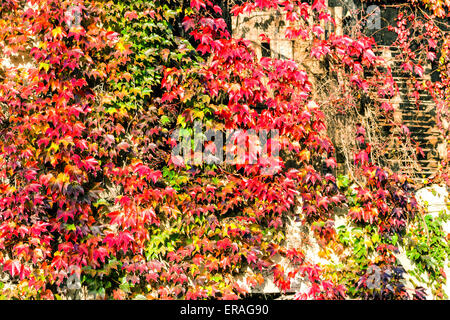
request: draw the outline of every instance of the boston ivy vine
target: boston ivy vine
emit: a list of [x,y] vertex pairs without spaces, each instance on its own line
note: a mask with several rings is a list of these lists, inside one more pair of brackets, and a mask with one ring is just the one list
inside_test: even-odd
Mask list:
[[[354,156],[355,171],[349,176],[336,176],[335,149],[326,131],[325,118],[320,106],[312,100],[308,74],[292,61],[264,57],[259,59],[246,40],[233,38],[222,16],[223,8],[210,0],[174,1],[104,1],[3,0],[0,15],[0,48],[5,56],[28,55],[31,64],[3,68],[0,72],[0,266],[8,279],[0,290],[1,298],[38,299],[59,299],[86,289],[94,298],[131,299],[237,299],[245,296],[251,288],[263,283],[266,271],[283,292],[289,289],[294,278],[302,277],[308,284],[308,290],[295,296],[302,299],[387,298],[422,298],[420,286],[411,295],[402,286],[403,272],[395,255],[398,246],[409,239],[417,243],[407,251],[419,271],[427,273],[434,284],[443,282],[442,262],[448,254],[448,240],[439,227],[439,221],[422,215],[414,198],[412,180],[370,161],[371,146],[361,125],[355,138],[361,147]],[[299,27],[289,29],[289,38],[312,38],[311,55],[319,60],[326,55],[342,61],[341,69],[356,91],[365,91],[368,85],[360,69],[375,70],[379,62],[373,54],[374,39],[333,35],[321,41],[320,23],[330,21],[324,1],[265,1],[245,2],[230,11],[234,14],[262,9],[278,9]],[[279,131],[279,155],[254,164],[180,163],[173,160],[174,133],[181,128],[190,136],[199,120],[207,128],[224,131],[235,129]],[[329,251],[340,255],[340,265],[322,266],[308,260],[302,247],[288,246],[284,238],[288,218],[301,219]],[[347,225],[334,228],[335,210],[343,211]],[[78,25],[66,15],[75,5],[80,12]],[[374,265],[380,277],[376,290],[371,287]],[[275,258],[288,258],[293,269],[289,271]],[[276,174],[265,174],[267,167],[278,167]],[[211,148],[214,141],[205,139],[203,146]],[[424,236],[421,223],[427,224],[428,234]],[[443,81],[436,98],[442,100]],[[75,277],[81,286],[69,285]],[[382,111],[390,117],[390,107]],[[425,236],[430,245],[424,248]],[[289,159],[295,166],[285,165]]]

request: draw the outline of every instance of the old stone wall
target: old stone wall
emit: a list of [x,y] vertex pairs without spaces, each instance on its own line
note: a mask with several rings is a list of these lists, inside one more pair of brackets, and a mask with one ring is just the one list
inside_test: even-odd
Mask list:
[[[286,40],[285,33],[289,22],[284,21],[282,14],[276,11],[263,11],[232,18],[232,31],[234,37],[241,37],[251,41],[253,47],[258,57],[267,56],[283,59],[292,59],[308,72],[313,91],[322,75],[327,72],[318,60],[311,58],[309,53],[310,41]],[[376,54],[384,57],[390,64],[394,72],[394,79],[399,85],[399,94],[390,101],[398,108],[394,115],[396,121],[403,121],[410,129],[412,136],[424,150],[425,156],[420,159],[420,173],[424,176],[429,176],[436,172],[439,162],[447,156],[447,146],[441,134],[436,126],[436,117],[435,106],[431,98],[425,92],[421,93],[422,103],[418,106],[408,98],[406,83],[407,79],[402,78],[399,65],[395,58],[396,49],[384,44]],[[286,235],[287,246],[300,247],[304,249],[308,260],[323,266],[340,262],[338,257],[331,254],[331,259],[323,259],[320,254],[321,248],[311,231],[295,221],[290,221],[287,226]],[[418,201],[423,205],[430,202],[429,212],[435,215],[442,210],[448,213],[447,203],[448,195],[446,188],[442,186],[434,186],[417,191]],[[343,21],[350,9],[339,6],[333,6],[330,10],[337,23],[335,31],[338,35],[343,33]],[[264,284],[256,288],[252,292],[268,294],[281,293],[272,281],[271,276],[267,274]],[[431,290],[427,284],[407,276],[405,282],[406,288],[411,293],[415,292],[413,282],[426,288],[427,299],[434,299]],[[404,248],[400,248],[397,258],[406,271],[411,271],[415,267],[408,258]],[[296,279],[286,295],[305,290],[307,286],[305,279]],[[336,226],[349,224],[343,216],[338,214],[334,217]],[[287,273],[289,270],[289,262],[275,259],[277,263],[283,264]],[[430,189],[439,189],[439,196],[432,198]],[[450,296],[450,286],[448,282],[443,290]],[[411,165],[408,163],[396,163],[400,172],[401,167]],[[260,34],[265,34],[270,40],[270,44],[262,38]],[[385,41],[392,42],[392,35],[386,35]],[[389,10],[386,17],[396,16],[393,12]],[[449,275],[448,262],[445,271]],[[430,66],[425,71],[429,76]],[[445,227],[448,234],[449,223]],[[325,26],[325,30],[329,30],[330,26]],[[391,148],[397,148],[396,143]],[[426,275],[422,275],[426,282]]]
[[[436,107],[432,97],[425,91],[420,92],[421,102],[418,106],[408,94],[407,77],[401,72],[400,61],[395,57],[398,53],[398,49],[389,45],[393,40],[392,34],[388,31],[377,32],[379,38],[384,40],[376,54],[386,59],[392,68],[394,79],[399,87],[398,95],[390,100],[396,109],[394,120],[401,121],[408,127],[411,133],[411,138],[422,149],[424,154],[419,156],[416,163],[400,161],[395,155],[398,144],[393,142],[388,153],[392,154],[388,164],[394,171],[402,171],[402,168],[409,168],[414,166],[418,179],[433,175],[437,170],[441,161],[446,160],[448,145],[437,125]],[[234,37],[244,38],[250,41],[258,57],[269,56],[274,58],[294,60],[302,68],[307,71],[312,87],[312,97],[315,98],[317,93],[314,89],[320,87],[320,80],[327,72],[320,61],[310,56],[309,48],[311,44],[309,40],[290,40],[285,37],[286,29],[291,22],[285,20],[281,12],[273,10],[266,10],[238,16],[232,18],[232,32]],[[346,6],[348,7],[338,6],[330,7],[330,12],[337,23],[333,30],[339,36],[343,33],[345,19],[349,20],[350,9],[357,6]],[[379,22],[382,27],[396,16],[394,8],[384,8],[379,10],[379,21],[370,22],[376,26]],[[425,78],[431,80],[432,66],[428,65],[425,69]],[[323,36],[324,38],[331,29],[332,25],[323,25],[326,32]],[[448,124],[448,119],[440,119],[444,126]],[[261,34],[265,35],[270,41],[265,41]],[[334,1],[335,5],[343,1]],[[393,128],[386,128],[388,133]]]
[[[311,46],[309,41],[290,40],[285,37],[287,27],[290,26],[290,22],[285,21],[283,14],[279,11],[269,10],[265,11],[255,12],[246,15],[244,14],[237,17],[232,17],[232,28],[233,36],[237,38],[242,38],[249,40],[258,57],[267,56],[274,58],[294,60],[296,62],[311,75],[316,75],[309,78],[314,88],[316,78],[325,73],[325,71],[317,60],[310,57],[308,49]],[[260,34],[264,34],[271,42],[264,41]]]

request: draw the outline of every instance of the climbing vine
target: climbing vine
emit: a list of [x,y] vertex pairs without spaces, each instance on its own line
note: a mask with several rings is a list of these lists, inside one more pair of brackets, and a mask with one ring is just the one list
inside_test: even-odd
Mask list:
[[[394,255],[409,236],[422,244],[425,236],[420,230],[422,215],[414,198],[412,180],[376,163],[362,123],[356,129],[352,169],[349,175],[336,175],[336,150],[330,138],[323,110],[312,98],[309,75],[293,61],[257,56],[247,40],[233,38],[222,15],[224,7],[208,0],[174,1],[104,1],[9,0],[0,2],[0,47],[4,61],[23,54],[30,63],[0,68],[0,268],[5,279],[0,287],[0,297],[8,299],[62,299],[68,296],[110,299],[239,299],[264,282],[267,272],[283,293],[290,289],[293,281],[301,277],[309,289],[295,294],[297,299],[394,298],[424,298],[418,285],[411,294],[401,284],[405,274]],[[311,2],[268,0],[242,3],[231,8],[232,15],[268,9],[279,9],[292,24],[286,36],[290,39],[311,39],[311,57],[341,61],[336,68],[357,93],[377,84],[364,78],[364,70],[377,70],[379,63],[372,50],[373,38],[332,35],[323,41],[320,23],[332,21],[323,0]],[[252,149],[241,162],[198,161],[193,151],[179,158],[173,154],[181,136],[194,136],[201,121],[201,132],[213,129],[223,133],[234,130],[231,153],[239,154],[238,139],[247,139],[242,130],[278,132],[267,140],[271,150],[265,157],[261,147]],[[443,279],[437,272],[449,249],[438,220],[424,216],[432,247],[416,246],[408,251],[420,272],[426,272],[434,284]],[[325,267],[309,259],[301,245],[288,243],[285,232],[289,219],[301,221],[322,244],[323,256],[339,254],[340,264]],[[195,150],[217,152],[217,139],[204,134],[199,145],[187,142]],[[376,73],[389,81],[379,87],[383,96],[395,87],[388,73]],[[345,226],[334,227],[336,211],[344,212]],[[386,103],[379,106],[387,117],[392,111]],[[289,269],[279,262],[281,258],[290,261]],[[415,221],[419,229],[407,229]]]

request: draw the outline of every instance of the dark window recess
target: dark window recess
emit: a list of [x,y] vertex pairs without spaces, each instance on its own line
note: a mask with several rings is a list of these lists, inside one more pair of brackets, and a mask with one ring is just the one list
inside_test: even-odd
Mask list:
[[262,42],[264,43],[261,43],[261,47],[262,57],[271,57],[271,54],[270,43],[266,42]]
[[257,105],[252,107],[254,108],[253,109],[257,111],[259,113],[257,114],[261,114],[262,111],[268,108],[266,104],[261,103],[257,103]]

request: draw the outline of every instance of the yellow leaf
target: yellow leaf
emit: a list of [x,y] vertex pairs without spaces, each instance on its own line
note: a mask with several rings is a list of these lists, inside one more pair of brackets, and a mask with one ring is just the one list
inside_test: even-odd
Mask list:
[[121,52],[125,51],[126,49],[123,42],[121,41],[119,41],[117,45],[117,49]]
[[299,155],[301,160],[304,161],[309,162],[310,160],[310,151],[308,150],[302,150]]
[[56,153],[59,149],[59,144],[54,144],[56,143],[52,142],[50,147],[49,150],[50,152],[50,150],[54,150]]
[[70,181],[70,177],[67,175],[63,173],[59,173],[56,180],[62,182],[68,182]]
[[193,115],[194,118],[200,118],[202,121],[204,117],[204,112],[200,110],[194,110]]
[[63,31],[61,27],[56,27],[58,28],[53,29],[51,33],[52,33],[53,37],[56,37],[62,34],[63,32]]
[[256,224],[252,224],[248,227],[250,227],[250,229],[253,233],[257,233],[261,232],[261,228],[260,225]]
[[46,63],[42,62],[41,62],[39,66],[40,71],[42,69],[43,69],[47,72],[48,72],[50,65]]

